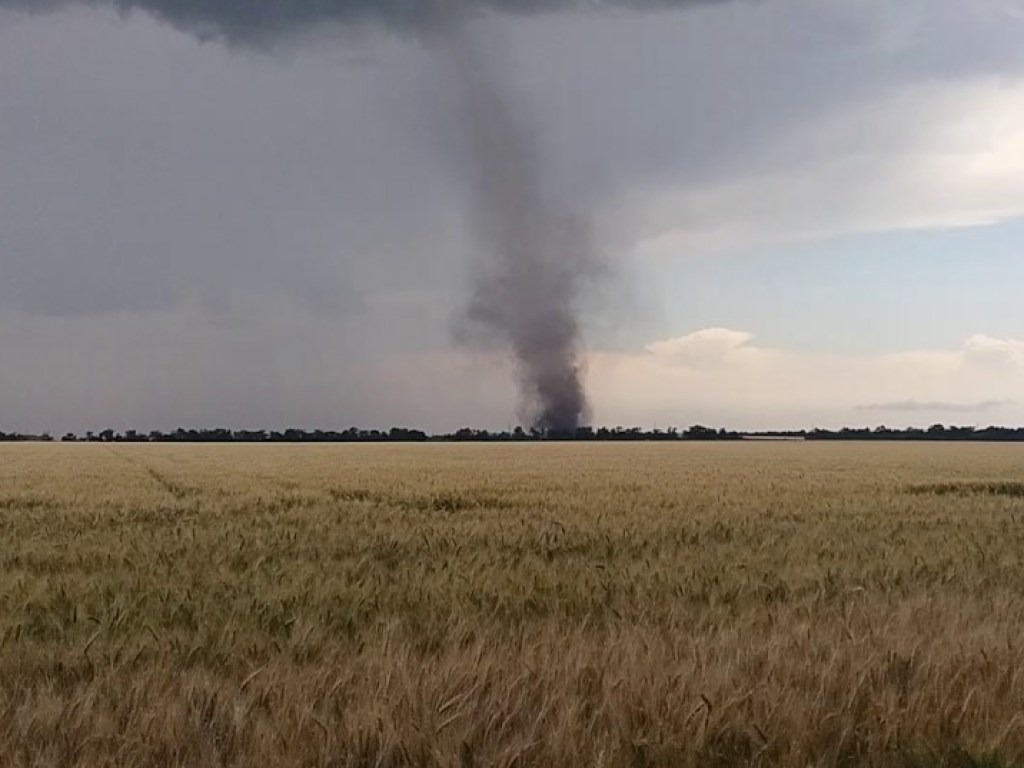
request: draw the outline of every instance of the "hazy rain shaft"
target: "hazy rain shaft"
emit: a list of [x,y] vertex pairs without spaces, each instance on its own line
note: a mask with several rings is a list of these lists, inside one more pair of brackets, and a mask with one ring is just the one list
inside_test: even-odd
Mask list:
[[577,311],[579,298],[597,266],[585,224],[543,194],[543,161],[522,110],[514,108],[487,56],[471,42],[465,20],[486,13],[530,14],[607,7],[642,9],[684,7],[716,0],[439,0],[308,0],[304,2],[215,0],[0,0],[0,7],[25,12],[53,10],[70,5],[107,6],[124,13],[142,11],[200,37],[240,44],[264,45],[303,28],[332,24],[405,33],[425,44],[441,58],[444,72],[453,85],[466,134],[460,158],[468,167],[473,226],[482,251],[474,272],[474,287],[466,312],[467,319],[491,331],[512,355],[517,373],[523,418],[534,427],[555,433],[573,433],[587,416],[587,402],[582,379],[582,339]]

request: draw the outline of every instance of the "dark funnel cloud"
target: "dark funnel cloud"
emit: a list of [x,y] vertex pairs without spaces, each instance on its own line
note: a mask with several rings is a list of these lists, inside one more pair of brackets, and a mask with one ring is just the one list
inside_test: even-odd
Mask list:
[[119,13],[143,12],[201,38],[248,45],[267,45],[300,31],[334,24],[355,30],[378,29],[410,35],[438,54],[454,90],[466,136],[458,150],[471,184],[475,232],[482,247],[466,319],[490,331],[512,355],[518,375],[523,417],[536,428],[558,433],[572,433],[587,418],[587,403],[581,376],[582,348],[578,308],[581,296],[598,267],[584,222],[544,194],[543,158],[522,109],[515,109],[498,73],[491,70],[489,57],[471,43],[464,21],[487,14],[531,14],[612,8],[639,10],[679,8],[725,1],[719,0],[0,0],[0,9],[41,13],[74,6],[115,8]]

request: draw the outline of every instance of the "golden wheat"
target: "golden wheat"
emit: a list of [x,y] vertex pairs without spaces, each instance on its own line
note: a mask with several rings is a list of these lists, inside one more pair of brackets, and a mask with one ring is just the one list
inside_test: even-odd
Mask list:
[[0,764],[31,766],[880,766],[1024,765],[1024,459],[1015,445],[744,444],[323,445],[319,446],[23,445],[0,446]]

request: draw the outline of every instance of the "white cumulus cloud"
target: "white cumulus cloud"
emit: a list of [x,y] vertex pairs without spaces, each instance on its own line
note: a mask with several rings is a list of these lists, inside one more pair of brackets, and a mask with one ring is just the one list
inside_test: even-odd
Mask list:
[[654,342],[646,346],[646,350],[657,357],[673,364],[698,367],[723,364],[736,361],[737,357],[753,350],[745,346],[754,338],[753,334],[721,328],[711,328],[698,331],[682,337]]

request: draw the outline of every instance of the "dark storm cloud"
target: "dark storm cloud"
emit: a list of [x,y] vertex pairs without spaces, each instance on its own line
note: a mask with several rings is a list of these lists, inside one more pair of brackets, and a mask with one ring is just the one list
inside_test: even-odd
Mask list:
[[526,15],[551,12],[607,8],[642,9],[682,7],[728,0],[315,0],[96,0],[0,0],[0,6],[23,12],[44,12],[75,5],[112,7],[123,13],[142,11],[203,37],[215,37],[238,41],[266,40],[290,31],[326,24],[385,27],[394,30],[414,31],[450,23],[454,16],[465,17],[490,13]]
[[582,424],[587,408],[581,373],[582,342],[577,303],[593,260],[586,232],[543,195],[544,184],[537,144],[521,119],[522,111],[507,96],[496,71],[491,73],[487,55],[473,46],[464,33],[463,21],[478,14],[530,14],[617,6],[622,8],[683,7],[698,4],[692,0],[626,2],[567,0],[323,0],[260,2],[192,0],[50,0],[41,4],[36,0],[0,0],[0,5],[21,10],[51,10],[72,4],[113,7],[123,14],[140,10],[200,37],[259,44],[298,30],[329,24],[409,32],[442,55],[470,137],[461,154],[477,187],[475,228],[484,245],[479,261],[486,265],[480,270],[467,316],[496,332],[502,344],[510,348],[518,369],[525,415],[534,426],[569,433]]

